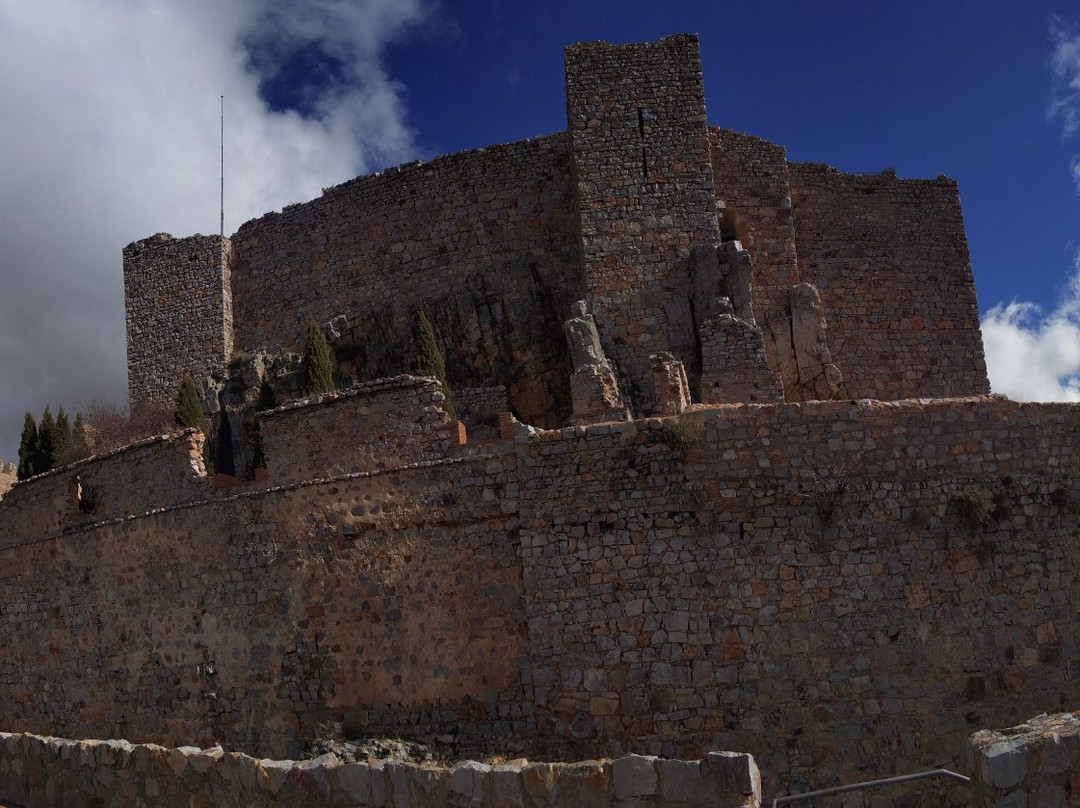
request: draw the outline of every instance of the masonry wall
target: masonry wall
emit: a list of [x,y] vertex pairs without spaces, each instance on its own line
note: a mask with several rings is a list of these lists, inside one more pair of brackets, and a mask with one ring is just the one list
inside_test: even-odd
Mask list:
[[718,408],[685,416],[540,436],[522,448],[521,547],[539,738],[575,755],[597,748],[667,754],[711,744],[749,749],[767,772],[792,784],[791,791],[928,768],[954,760],[970,727],[1009,724],[1019,716],[1060,709],[1073,699],[1080,633],[1071,604],[1078,584],[1076,518],[1080,492],[1068,472],[1080,435],[1075,407],[976,400],[888,404],[857,402]]
[[619,364],[637,412],[652,412],[653,398],[649,356],[668,350],[684,363],[692,377],[700,371],[690,303],[687,265],[691,246],[719,242],[699,49],[696,35],[679,35],[653,43],[630,45],[583,43],[566,48],[567,117],[574,171],[574,198],[580,229],[582,260],[592,307],[605,352]]
[[441,406],[444,397],[437,379],[401,376],[360,385],[349,390],[321,397],[317,403],[300,401],[258,415],[269,477],[277,481],[294,481],[359,472],[367,472],[445,458],[455,436],[455,426]]
[[[1074,694],[1080,637],[1072,601],[1078,584],[1076,525],[1080,491],[1069,475],[1080,441],[1074,405],[1022,405],[1000,399],[720,406],[671,418],[542,432],[522,428],[516,438],[406,468],[324,477],[318,483],[268,481],[265,488],[207,500],[194,489],[155,511],[132,501],[136,515],[58,531],[48,520],[29,527],[10,521],[11,501],[46,478],[18,485],[0,506],[0,534],[21,538],[0,549],[1,708],[11,730],[172,743],[213,743],[262,755],[292,754],[328,720],[353,728],[420,734],[455,732],[467,749],[497,739],[533,756],[573,757],[630,752],[693,757],[712,747],[746,749],[794,790],[952,762],[971,727],[1012,725],[1026,715],[1061,709]],[[168,462],[160,480],[138,461],[139,448],[98,461],[109,478],[139,479],[148,492],[176,478]]]
[[181,433],[151,438],[122,449],[69,465],[19,483],[10,490],[0,503],[0,549],[15,548],[77,530],[88,522],[116,519],[175,504],[200,500],[206,497],[207,483],[202,456],[203,436],[194,429]]
[[445,732],[456,725],[476,737],[528,731],[520,680],[520,579],[513,542],[496,493],[504,486],[485,458],[298,486],[157,511],[4,550],[0,598],[6,653],[0,664],[0,696],[8,727],[79,737],[94,734],[143,741],[208,744],[214,741],[259,755],[290,756],[330,718],[350,726],[378,724],[385,714],[409,715]]
[[231,242],[216,236],[196,236],[180,239],[162,233],[128,245],[123,250],[129,402],[132,407],[172,408],[181,376],[188,374],[197,380],[223,372],[233,352],[232,289],[230,275],[234,255]]
[[584,286],[574,254],[566,135],[560,134],[409,164],[327,189],[318,199],[248,222],[233,236],[238,260],[233,277],[238,350],[299,348],[308,319],[321,323],[344,314],[348,323],[334,349],[361,380],[407,373],[411,362],[409,339],[417,309],[424,307],[445,348],[449,379],[454,387],[505,385],[511,406],[530,423],[554,425],[570,414],[569,365],[561,327],[571,302],[583,296]]
[[828,322],[830,349],[844,377],[848,397],[893,398],[983,394],[989,392],[974,287],[957,187],[950,179],[922,180],[898,179],[893,171],[871,176],[844,174],[821,164],[790,164],[793,209],[801,280],[818,286]]

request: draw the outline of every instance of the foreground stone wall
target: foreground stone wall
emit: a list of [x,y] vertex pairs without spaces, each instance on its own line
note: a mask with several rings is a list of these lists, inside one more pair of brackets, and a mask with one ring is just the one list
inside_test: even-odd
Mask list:
[[989,392],[975,294],[956,182],[943,177],[933,180],[900,179],[890,170],[879,175],[847,175],[822,164],[790,164],[791,185],[800,277],[818,288],[828,324],[831,351],[844,376],[846,396],[891,399],[982,394]]
[[1080,633],[1071,603],[1078,584],[1076,517],[1080,492],[1067,469],[1080,444],[1080,422],[1070,405],[1024,406],[1000,400],[887,403],[859,402],[720,408],[667,419],[544,434],[522,445],[521,542],[534,694],[541,740],[579,755],[598,748],[674,755],[703,744],[736,745],[755,753],[765,771],[806,787],[823,787],[864,775],[887,775],[951,761],[970,725],[1008,723],[1025,714],[1061,708],[1072,696]]
[[[11,730],[224,746],[261,755],[293,755],[328,722],[362,730],[454,735],[466,749],[497,740],[525,753],[566,759],[627,753],[695,757],[712,748],[745,748],[793,791],[950,764],[972,726],[1004,726],[1041,711],[1058,710],[1073,697],[1080,636],[1072,596],[1078,587],[1077,517],[1080,489],[1069,474],[1080,447],[1076,405],[1021,405],[994,397],[956,400],[728,406],[690,411],[677,417],[540,432],[506,421],[507,439],[401,468],[338,475],[311,468],[317,482],[267,480],[265,488],[187,501],[61,532],[27,533],[36,539],[0,550],[0,709]],[[9,537],[8,504],[30,480],[0,502],[0,534]],[[315,404],[341,430],[341,413]]]
[[622,806],[629,800],[640,808],[659,807],[757,808],[761,801],[760,775],[752,757],[740,753],[711,753],[703,760],[681,761],[636,756],[568,764],[531,763],[524,759],[493,765],[469,761],[449,768],[384,760],[367,763],[344,763],[331,753],[307,761],[261,760],[216,748],[133,745],[125,741],[74,741],[30,735],[0,734],[0,799],[18,801],[26,808],[53,808],[57,805],[77,805],[83,807],[153,805],[241,805],[253,808],[306,808],[311,805],[416,808],[462,805],[480,808],[539,808],[552,805]]
[[1018,726],[1003,730],[983,730],[972,735],[967,750],[968,768],[975,778],[974,800],[972,804],[985,808],[1053,808],[1080,804],[1080,712],[1052,715],[1041,715]]

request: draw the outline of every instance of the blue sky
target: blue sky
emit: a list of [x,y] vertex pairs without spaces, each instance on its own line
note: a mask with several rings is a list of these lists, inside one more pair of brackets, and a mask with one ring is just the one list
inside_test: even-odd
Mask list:
[[129,242],[163,230],[178,236],[217,230],[218,103],[226,95],[227,231],[268,210],[312,198],[323,187],[400,162],[563,130],[565,126],[562,48],[575,40],[642,41],[686,31],[700,34],[710,122],[784,144],[791,160],[825,162],[847,171],[876,172],[890,166],[906,177],[952,176],[960,183],[994,389],[1016,398],[1080,399],[1080,283],[1077,279],[1080,199],[1080,7],[1063,2],[776,2],[542,2],[382,0],[0,0],[0,106],[6,123],[0,131],[0,456],[12,460],[24,411],[40,412],[47,402],[75,410],[92,400],[122,402],[126,394],[120,249]]

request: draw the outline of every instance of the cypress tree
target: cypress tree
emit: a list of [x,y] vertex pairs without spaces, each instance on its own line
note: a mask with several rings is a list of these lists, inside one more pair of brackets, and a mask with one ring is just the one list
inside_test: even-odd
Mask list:
[[41,474],[53,468],[56,463],[57,435],[56,424],[50,408],[47,404],[38,427],[37,448],[35,455],[34,474]]
[[25,412],[24,423],[18,454],[17,480],[24,480],[34,475],[34,466],[37,443],[37,427],[34,417],[30,412]]
[[413,341],[412,372],[416,375],[436,378],[440,383],[444,397],[442,408],[452,418],[456,419],[456,414],[451,398],[449,385],[446,378],[445,363],[436,343],[433,326],[422,309],[418,313],[414,324],[412,337]]
[[173,416],[175,425],[184,429],[195,427],[206,433],[203,409],[194,382],[190,376],[185,374],[181,380],[176,397]]
[[55,456],[58,464],[69,462],[68,454],[72,446],[72,431],[69,419],[61,405],[56,418],[55,431]]
[[329,347],[322,329],[312,320],[307,327],[306,345],[301,367],[300,391],[302,396],[306,397],[331,392],[336,388],[333,379]]

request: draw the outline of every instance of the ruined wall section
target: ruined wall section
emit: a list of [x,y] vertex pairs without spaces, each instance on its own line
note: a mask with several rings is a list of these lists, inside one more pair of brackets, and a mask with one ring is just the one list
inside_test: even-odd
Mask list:
[[548,426],[560,423],[570,412],[568,358],[560,327],[570,303],[583,295],[583,283],[575,260],[566,135],[559,134],[401,166],[327,189],[320,198],[245,223],[234,236],[238,258],[234,279],[238,350],[299,348],[307,320],[324,323],[341,314],[347,319],[341,338],[333,344],[339,359],[362,381],[391,376],[410,370],[410,336],[417,310],[424,307],[444,348],[451,387],[505,386],[511,405],[527,421]]
[[196,501],[206,498],[207,482],[202,456],[204,437],[193,429],[178,434],[154,437],[113,452],[80,461],[21,482],[11,489],[0,503],[0,550],[34,543],[76,530],[89,522],[112,520],[176,504]]
[[800,282],[786,149],[753,136],[710,126],[709,135],[715,192],[720,208],[722,233],[725,240],[738,239],[753,258],[753,302],[756,319],[763,328],[767,355],[772,368],[778,371],[777,346],[769,325],[790,316],[788,297],[790,287]]
[[790,167],[800,278],[818,287],[825,311],[832,353],[843,373],[846,396],[888,399],[984,394],[989,391],[975,293],[956,182],[943,177],[933,180],[898,179],[893,171],[875,175],[846,175],[824,165],[794,163]]
[[232,243],[217,236],[196,236],[180,239],[162,233],[128,245],[123,250],[129,404],[133,408],[145,407],[172,409],[181,376],[188,373],[196,380],[222,374],[233,352],[233,312],[231,274],[233,262]]
[[700,372],[690,301],[687,262],[693,245],[720,243],[697,36],[679,34],[654,43],[616,46],[598,42],[573,45],[566,49],[567,112],[573,164],[574,199],[580,223],[583,265],[592,309],[607,356],[617,363],[636,411],[649,413],[653,405],[650,356],[667,351],[683,362],[691,379]]
[[972,725],[1002,725],[1073,702],[1080,633],[1071,603],[1080,579],[1076,525],[1080,488],[1067,472],[1080,448],[1080,421],[1071,405],[1023,406],[995,399],[888,404],[864,402],[718,408],[669,418],[546,433],[519,445],[523,469],[520,540],[539,740],[573,756],[598,748],[668,755],[706,746],[749,749],[767,772],[800,790],[930,768],[955,759]]
[[349,390],[283,406],[258,415],[269,477],[276,481],[293,481],[360,472],[368,472],[446,458],[456,434],[451,420],[441,406],[444,397],[437,379],[401,376],[360,385]]
[[17,465],[0,460],[0,500],[16,481],[17,477]]

